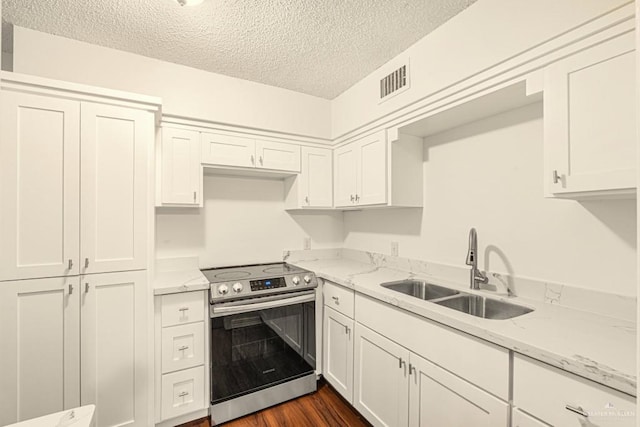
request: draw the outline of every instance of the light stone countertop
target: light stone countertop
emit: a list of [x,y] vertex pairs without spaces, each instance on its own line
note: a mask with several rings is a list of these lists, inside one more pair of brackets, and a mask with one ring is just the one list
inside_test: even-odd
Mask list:
[[154,295],[162,295],[185,292],[208,290],[210,283],[198,268],[185,268],[179,270],[162,272],[158,272],[154,280]]
[[[480,338],[631,395],[636,396],[636,323],[520,297],[499,297],[487,291],[477,292],[483,295],[534,308],[533,312],[509,320],[493,320],[479,318],[406,295],[380,286],[381,283],[419,277],[413,273],[344,258],[333,259],[291,260],[287,262],[315,272],[317,276],[381,301]],[[467,292],[474,292],[457,284],[424,276],[426,280]]]

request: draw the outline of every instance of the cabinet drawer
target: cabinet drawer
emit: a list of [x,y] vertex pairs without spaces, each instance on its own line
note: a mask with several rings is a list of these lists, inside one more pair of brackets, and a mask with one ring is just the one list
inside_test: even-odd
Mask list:
[[323,286],[324,304],[345,315],[351,318],[354,318],[354,291],[345,288],[330,282],[325,281]]
[[189,292],[166,295],[162,296],[162,327],[203,321],[205,312],[204,304],[205,292],[202,291],[198,292]]
[[203,366],[163,375],[162,378],[162,394],[161,407],[162,419],[165,420],[205,408],[205,400],[204,379],[205,371]]
[[162,333],[162,372],[165,373],[197,366],[204,364],[204,322],[194,323],[163,328]]
[[584,417],[568,408],[574,408],[587,414],[589,422],[601,427],[614,426],[618,427],[635,426],[635,398],[608,388],[591,381],[550,366],[521,355],[515,355],[514,362],[514,385],[513,400],[515,406],[541,420],[555,426],[578,427],[584,425]]

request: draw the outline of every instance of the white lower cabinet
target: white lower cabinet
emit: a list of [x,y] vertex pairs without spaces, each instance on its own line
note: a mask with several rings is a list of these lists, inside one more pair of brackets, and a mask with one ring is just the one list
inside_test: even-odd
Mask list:
[[509,409],[509,404],[499,399],[459,377],[412,353],[410,357],[409,370],[410,389],[409,394],[409,426],[413,427],[442,426],[478,426],[491,427],[508,425]]
[[371,423],[375,426],[383,426],[396,427],[408,425],[409,411],[409,397],[408,374],[409,351],[401,346],[356,322],[355,330],[354,389],[354,407]]
[[[523,356],[516,354],[514,358],[513,379],[513,403],[518,409],[550,425],[568,427],[594,426],[601,427],[636,427],[636,399],[630,396],[583,378]],[[514,423],[514,426],[526,427],[546,424],[535,424],[522,414],[514,415],[514,420],[519,420],[520,424]]]
[[516,408],[514,408],[512,414],[512,427],[548,427],[549,425],[535,418]]
[[353,338],[354,320],[325,305],[324,309],[323,334],[323,354],[324,366],[323,373],[327,381],[349,402],[353,403],[353,363],[354,345]]
[[156,346],[156,424],[164,426],[175,426],[205,416],[209,407],[208,396],[209,385],[208,356],[208,301],[205,290],[164,295],[156,297]]
[[96,404],[95,426],[147,426],[147,347],[145,299],[146,289],[146,271],[109,273],[67,278],[34,279],[3,283],[0,289],[0,335],[3,341],[0,363],[0,426],[82,405]]

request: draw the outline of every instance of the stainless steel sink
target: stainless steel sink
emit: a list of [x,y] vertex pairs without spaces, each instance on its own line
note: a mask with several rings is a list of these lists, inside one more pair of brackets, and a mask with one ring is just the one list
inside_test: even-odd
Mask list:
[[533,311],[533,309],[526,307],[477,295],[467,294],[460,295],[434,302],[436,304],[479,317],[489,319],[498,319],[500,320],[513,318]]
[[401,280],[403,281],[389,282],[381,284],[382,286],[401,293],[424,300],[432,300],[456,295],[460,293],[455,290],[418,280]]

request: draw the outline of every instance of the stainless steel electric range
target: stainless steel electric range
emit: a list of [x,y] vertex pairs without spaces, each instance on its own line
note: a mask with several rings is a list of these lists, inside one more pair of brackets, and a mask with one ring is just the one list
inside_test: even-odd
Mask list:
[[316,351],[315,290],[318,281],[313,273],[285,263],[273,263],[201,270],[210,282],[211,351],[211,415],[212,425],[224,422],[317,390],[315,373]]

